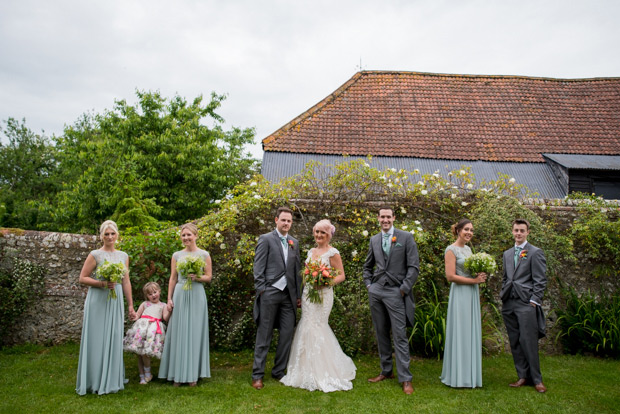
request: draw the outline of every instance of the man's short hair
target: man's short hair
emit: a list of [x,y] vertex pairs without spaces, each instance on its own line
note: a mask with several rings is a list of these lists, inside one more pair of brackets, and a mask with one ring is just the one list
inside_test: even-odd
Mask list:
[[287,207],[281,206],[283,207],[279,207],[276,214],[276,218],[279,218],[281,214],[283,212],[291,214],[292,217],[293,215],[293,213],[291,209]]
[[515,224],[524,225],[522,224],[526,225],[526,228],[529,232],[530,225],[529,221],[525,219],[521,218],[517,218],[512,222],[512,226],[513,228]]
[[378,215],[380,215],[380,211],[383,210],[390,210],[393,217],[395,214],[395,212],[391,205],[387,205],[387,204],[379,207],[378,212],[377,210]]

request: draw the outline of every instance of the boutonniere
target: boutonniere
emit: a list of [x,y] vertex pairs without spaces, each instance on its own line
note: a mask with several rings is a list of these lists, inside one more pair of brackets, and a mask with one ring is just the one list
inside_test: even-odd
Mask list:
[[288,240],[288,243],[290,248],[294,248],[294,242],[292,240]]
[[392,243],[396,243],[397,238],[396,237],[395,235],[394,237],[392,237],[391,241]]
[[522,259],[526,259],[527,257],[527,255],[528,251],[526,250],[522,250],[519,256]]

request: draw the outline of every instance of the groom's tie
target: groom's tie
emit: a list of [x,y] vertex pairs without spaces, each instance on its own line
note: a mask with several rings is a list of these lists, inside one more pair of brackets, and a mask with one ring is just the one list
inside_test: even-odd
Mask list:
[[382,248],[386,255],[388,255],[390,250],[390,245],[389,236],[391,235],[383,233],[385,234],[382,235],[383,238],[382,243]]
[[522,248],[517,246],[518,247],[515,247],[514,262],[515,268],[517,265],[520,253],[522,249]]

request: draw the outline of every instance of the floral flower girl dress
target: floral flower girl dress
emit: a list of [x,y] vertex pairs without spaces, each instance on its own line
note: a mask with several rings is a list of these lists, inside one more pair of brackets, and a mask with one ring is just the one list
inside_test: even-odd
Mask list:
[[163,321],[163,311],[166,305],[163,301],[156,304],[147,301],[143,303],[145,308],[142,315],[127,332],[123,342],[123,347],[125,351],[160,359],[163,348],[165,335],[165,325]]

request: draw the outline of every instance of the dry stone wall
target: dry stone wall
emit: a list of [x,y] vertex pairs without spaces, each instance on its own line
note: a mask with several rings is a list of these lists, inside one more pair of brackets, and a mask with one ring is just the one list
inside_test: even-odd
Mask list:
[[28,260],[46,269],[45,295],[35,300],[34,305],[13,325],[7,343],[61,343],[69,341],[79,341],[80,337],[84,302],[87,288],[78,283],[80,271],[89,252],[99,247],[98,238],[94,236],[46,232],[26,231],[15,229],[0,229],[0,261],[4,262],[8,257],[16,257]]

